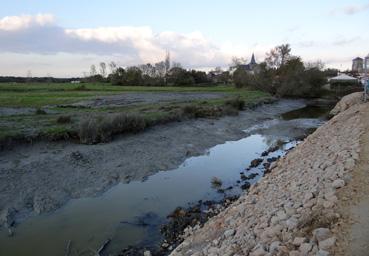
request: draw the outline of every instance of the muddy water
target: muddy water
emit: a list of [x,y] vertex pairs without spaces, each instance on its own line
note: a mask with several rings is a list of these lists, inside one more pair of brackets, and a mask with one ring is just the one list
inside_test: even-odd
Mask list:
[[[296,110],[283,114],[280,119],[269,120],[245,131],[245,138],[237,141],[230,141],[210,149],[204,155],[187,159],[182,165],[174,170],[159,172],[149,177],[143,181],[117,185],[99,197],[71,200],[67,205],[53,213],[31,217],[16,227],[14,236],[9,237],[3,228],[0,232],[0,255],[65,255],[65,249],[69,239],[71,242],[71,255],[91,255],[108,239],[112,240],[106,251],[114,253],[127,246],[139,243],[145,245],[150,246],[160,241],[160,224],[164,223],[168,214],[178,206],[186,206],[190,203],[200,200],[220,200],[225,194],[218,193],[211,185],[211,177],[219,177],[223,182],[223,187],[234,186],[240,178],[240,172],[244,171],[247,166],[264,151],[278,140],[291,141],[283,147],[287,148],[294,145],[293,134],[298,130],[307,132],[321,125],[329,108],[308,106],[302,109]],[[240,189],[236,186],[226,194],[235,194],[240,193]],[[261,174],[263,170],[257,168],[250,171]],[[257,181],[261,175],[252,180]]]

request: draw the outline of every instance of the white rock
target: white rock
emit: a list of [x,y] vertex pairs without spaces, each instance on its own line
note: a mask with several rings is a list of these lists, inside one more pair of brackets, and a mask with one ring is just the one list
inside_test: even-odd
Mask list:
[[269,248],[269,252],[271,253],[279,251],[278,250],[279,245],[280,247],[280,243],[279,241],[275,241],[273,242],[272,242]]
[[151,256],[152,255],[150,251],[146,250],[145,252],[144,250],[144,256]]
[[296,228],[298,224],[298,220],[294,217],[289,218],[286,222],[286,224],[290,231],[291,230],[292,230]]
[[313,231],[313,238],[314,240],[319,242],[324,240],[330,238],[332,235],[331,231],[327,228],[318,228],[314,230]]
[[294,251],[290,251],[289,254],[289,256],[301,256],[300,252],[295,250]]
[[295,239],[293,241],[293,245],[298,246],[299,246],[303,243],[306,242],[307,239],[304,237],[295,237]]
[[312,249],[313,245],[312,247],[312,244],[308,243],[304,243],[300,245],[299,251],[300,251],[302,256],[308,255],[308,254]]
[[344,180],[340,179],[335,180],[332,184],[332,187],[336,189],[338,189],[344,186],[345,186],[345,184]]
[[324,250],[319,250],[316,255],[317,256],[329,256],[329,252],[328,252]]
[[327,250],[334,246],[336,241],[336,238],[334,237],[330,237],[332,238],[329,238],[319,242],[319,249],[323,250]]
[[267,252],[261,247],[258,247],[257,249],[250,253],[250,256],[262,256],[266,255]]
[[230,230],[226,230],[224,233],[224,235],[227,239],[228,238],[234,235],[236,232],[234,229],[228,229]]

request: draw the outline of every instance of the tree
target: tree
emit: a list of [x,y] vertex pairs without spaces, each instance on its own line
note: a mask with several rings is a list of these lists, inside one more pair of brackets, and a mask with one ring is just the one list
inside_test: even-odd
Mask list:
[[162,62],[155,63],[155,72],[156,76],[163,78],[165,77],[166,73],[166,69],[165,62],[161,61]]
[[236,87],[239,88],[245,87],[254,88],[256,87],[255,82],[255,78],[253,74],[249,72],[247,72],[244,68],[238,67],[234,73],[233,74],[233,81]]
[[165,62],[164,60],[165,66],[165,75],[167,75],[168,71],[169,73],[170,67],[170,53],[168,50],[166,53]]
[[172,65],[173,68],[182,68],[182,67],[181,63],[177,62],[173,62]]
[[137,67],[133,66],[128,68],[127,68],[125,76],[127,85],[132,86],[137,86],[141,85],[143,81],[142,78],[142,71]]
[[29,70],[27,71],[27,75],[26,82],[28,83],[32,81],[32,74],[31,70]]
[[271,49],[269,53],[266,53],[267,58],[266,56],[265,62],[268,64],[269,67],[274,68],[279,68],[285,64],[290,58],[291,56],[290,51],[291,53],[291,49],[289,44],[283,44],[281,45],[274,47],[276,48]]
[[97,74],[96,67],[94,64],[90,66],[90,76],[95,76]]
[[233,56],[231,62],[230,66],[233,68],[236,68],[241,65],[246,64],[247,60],[247,59],[240,57]]
[[119,67],[113,73],[109,75],[109,78],[112,84],[115,85],[125,85],[126,83],[126,72],[123,68]]
[[305,64],[305,68],[308,69],[315,69],[315,68],[319,70],[323,70],[325,65],[324,64],[321,60],[318,60],[314,62],[306,62]]
[[100,62],[99,67],[100,65],[100,73],[102,77],[105,77],[106,75],[106,63],[104,62]]
[[115,72],[117,68],[117,64],[113,61],[112,60],[109,64],[110,72],[111,74]]
[[168,82],[176,86],[191,85],[192,85],[196,82],[191,74],[192,73],[180,67],[173,67],[170,71],[168,77]]

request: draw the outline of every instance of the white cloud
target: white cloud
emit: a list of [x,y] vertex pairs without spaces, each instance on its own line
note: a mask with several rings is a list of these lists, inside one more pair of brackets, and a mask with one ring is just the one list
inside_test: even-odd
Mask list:
[[344,8],[344,13],[348,15],[352,15],[362,11],[368,10],[369,8],[369,4],[365,4],[363,5],[356,5],[348,6]]
[[26,29],[32,26],[44,26],[53,24],[55,20],[53,15],[49,14],[40,14],[33,16],[29,15],[15,16],[7,16],[1,19],[0,20],[0,30],[9,31],[13,31],[17,30]]
[[342,13],[348,15],[353,15],[364,11],[369,10],[369,3],[365,4],[359,5],[352,5],[346,6],[342,8],[338,8],[331,11],[331,14],[334,15]]
[[88,54],[100,56],[118,55],[122,57],[121,62],[125,64],[132,64],[132,60],[135,60],[135,64],[150,62],[156,62],[162,60],[166,50],[170,50],[173,60],[180,62],[186,67],[198,68],[212,66],[225,66],[230,60],[235,51],[231,47],[229,51],[209,41],[201,32],[197,31],[187,34],[168,31],[156,33],[149,27],[134,27],[130,26],[66,29],[55,24],[53,16],[48,14],[42,14],[34,16],[16,16],[2,18],[0,24],[0,52],[24,54],[47,54],[49,55],[61,53]]

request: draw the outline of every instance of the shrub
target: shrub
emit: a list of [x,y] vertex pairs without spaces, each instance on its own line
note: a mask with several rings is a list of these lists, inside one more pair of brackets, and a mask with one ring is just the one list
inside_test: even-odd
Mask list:
[[63,124],[70,123],[71,121],[71,117],[69,116],[59,116],[56,121],[58,124]]
[[36,108],[35,114],[38,115],[46,115],[47,114],[45,110],[38,108],[37,110]]
[[80,85],[75,88],[73,89],[76,91],[88,91],[89,89],[84,85]]
[[183,108],[183,114],[190,117],[195,118],[218,117],[220,117],[222,114],[222,109],[218,107],[203,106],[193,105],[188,105],[184,107]]
[[79,129],[79,136],[81,143],[88,144],[93,144],[98,142],[98,124],[96,119],[91,117],[81,121]]
[[101,142],[108,142],[112,139],[113,135],[127,133],[136,133],[142,131],[146,128],[146,121],[142,116],[130,114],[116,114],[105,117],[91,117],[84,120],[80,124],[79,135],[81,143],[89,144],[93,144]]
[[112,120],[112,124],[114,131],[115,134],[130,132],[135,133],[139,132],[145,129],[146,125],[145,119],[142,116],[130,114],[117,114]]
[[234,108],[238,110],[243,110],[245,107],[245,101],[243,100],[239,97],[232,99],[226,101],[225,104]]

